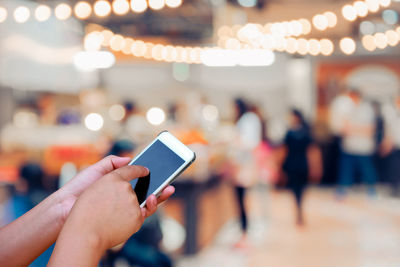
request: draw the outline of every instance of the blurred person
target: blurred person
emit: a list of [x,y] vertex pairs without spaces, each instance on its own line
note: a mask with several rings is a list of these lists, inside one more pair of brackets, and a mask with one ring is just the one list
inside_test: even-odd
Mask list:
[[338,177],[339,182],[339,186],[337,190],[337,194],[340,199],[346,192],[346,188],[352,184],[356,174],[356,170],[360,172],[362,181],[364,181],[368,186],[367,192],[371,196],[375,195],[376,192],[374,187],[377,177],[376,171],[373,160],[373,155],[375,151],[375,142],[374,138],[375,130],[375,115],[372,106],[367,102],[363,100],[359,91],[357,90],[353,90],[349,92],[352,103],[344,120],[341,131],[342,135],[341,152]]
[[235,124],[236,122],[237,141],[235,145],[236,153],[235,159],[236,168],[234,176],[235,176],[235,190],[237,202],[240,214],[240,223],[242,232],[242,236],[239,241],[235,245],[235,247],[241,247],[246,246],[247,241],[248,219],[245,203],[245,199],[246,187],[250,186],[254,181],[255,177],[255,160],[253,157],[253,150],[260,144],[261,140],[262,127],[260,119],[255,113],[251,111],[249,106],[242,98],[236,98],[234,102],[236,111]]
[[[303,196],[310,176],[316,177],[320,177],[322,172],[321,168],[322,164],[320,158],[319,152],[315,153],[316,148],[313,144],[310,128],[303,115],[298,109],[292,109],[290,113],[289,122],[289,129],[284,139],[285,157],[282,168],[287,176],[287,186],[293,194],[296,204],[296,221],[297,225],[301,226],[304,224],[303,207]],[[317,173],[313,170],[318,170],[318,173]],[[314,155],[317,155],[317,160]]]
[[373,157],[377,172],[377,179],[384,180],[387,175],[386,169],[387,160],[387,156],[382,152],[382,148],[385,135],[385,121],[384,116],[381,105],[378,101],[372,101],[372,107],[374,111],[374,134],[373,136],[375,145],[375,149]]
[[389,155],[389,180],[391,185],[392,193],[395,197],[400,195],[400,96],[397,96],[393,104],[388,104],[383,107],[383,110],[385,121],[386,130],[381,152],[385,155]]
[[[172,266],[171,259],[165,254],[160,251],[159,244],[162,239],[162,235],[160,223],[160,219],[157,213],[146,220],[139,231],[134,235],[130,237],[122,247],[118,247],[109,251],[103,259],[100,266],[115,266],[115,262],[119,259],[123,258],[133,266],[137,266],[150,267],[154,266],[163,267],[168,267]],[[112,146],[108,154],[121,157],[132,157],[133,153],[135,149],[135,145],[129,140],[116,140]]]
[[326,170],[325,174],[327,179],[332,182],[337,182],[338,174],[338,169],[341,154],[342,132],[343,127],[346,117],[349,113],[353,104],[350,95],[350,91],[341,90],[343,91],[334,98],[330,104],[329,111],[329,125],[332,136],[330,144],[327,148],[328,150],[325,156],[325,164]]
[[166,188],[158,199],[153,195],[149,196],[145,209],[140,207],[129,180],[148,175],[148,169],[138,166],[126,166],[132,158],[122,158],[114,156],[109,156],[84,170],[63,187],[45,199],[18,219],[0,229],[0,266],[27,266],[53,243],[57,240],[56,246],[48,266],[96,266],[105,250],[124,241],[141,227],[144,220],[156,211],[157,205],[173,194],[174,188],[170,186]]

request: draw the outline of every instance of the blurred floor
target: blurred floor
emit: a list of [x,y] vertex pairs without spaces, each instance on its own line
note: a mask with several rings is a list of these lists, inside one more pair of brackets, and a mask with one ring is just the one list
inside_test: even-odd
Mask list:
[[194,256],[178,259],[177,267],[220,266],[277,266],[281,267],[298,266],[316,267],[357,266],[367,267],[371,266],[400,266],[400,200],[389,197],[383,190],[379,191],[378,197],[371,199],[367,198],[364,192],[352,192],[350,196],[343,201],[337,201],[334,196],[333,190],[314,188],[308,191],[305,202],[306,226],[298,229],[294,224],[293,201],[287,192],[266,194],[264,189],[258,188],[248,194],[248,203],[251,210],[250,242],[249,249],[234,249],[232,245],[239,237],[239,226],[237,222],[231,221],[222,228],[213,244]]

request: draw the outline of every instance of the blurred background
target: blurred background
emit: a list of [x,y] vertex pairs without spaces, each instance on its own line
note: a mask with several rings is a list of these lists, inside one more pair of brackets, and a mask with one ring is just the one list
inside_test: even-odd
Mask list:
[[[197,153],[197,161],[175,182],[177,193],[124,245],[111,250],[103,257],[102,266],[400,266],[400,62],[400,31],[399,22],[400,2],[396,0],[188,0],[59,0],[0,0],[0,227],[11,222],[64,184],[82,169],[107,155],[134,156],[162,130],[169,130]],[[51,248],[31,265],[44,267],[51,253]]]

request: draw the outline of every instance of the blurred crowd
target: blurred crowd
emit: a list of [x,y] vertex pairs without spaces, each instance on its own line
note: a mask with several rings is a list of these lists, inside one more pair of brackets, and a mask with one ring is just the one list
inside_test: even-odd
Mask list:
[[[307,117],[297,108],[289,109],[285,122],[286,128],[285,134],[278,140],[270,138],[268,119],[262,107],[244,98],[237,98],[232,101],[233,113],[231,120],[218,118],[218,109],[200,97],[194,106],[191,102],[170,104],[167,109],[165,121],[161,126],[152,125],[141,109],[131,100],[117,106],[123,108],[122,117],[116,122],[106,122],[101,134],[79,136],[79,141],[68,135],[60,141],[37,156],[24,156],[18,160],[17,179],[1,179],[0,194],[0,227],[16,219],[68,181],[81,169],[108,154],[132,157],[162,129],[167,129],[197,152],[199,159],[187,176],[198,181],[217,179],[230,184],[235,198],[242,235],[233,246],[239,248],[246,247],[249,222],[246,201],[246,193],[249,188],[262,184],[277,189],[288,189],[293,195],[297,226],[304,226],[303,199],[308,183],[328,184],[330,179],[336,187],[336,199],[343,200],[353,184],[360,181],[365,184],[368,196],[372,198],[377,195],[376,183],[380,181],[389,184],[393,195],[400,195],[400,97],[384,104],[366,99],[358,89],[351,88],[336,97],[331,103],[329,120],[330,138],[322,140],[316,137],[312,118]],[[148,266],[171,266],[173,261],[163,250],[161,243],[163,232],[160,225],[162,211],[147,221],[143,228],[123,245],[110,251],[103,259],[102,266],[114,266],[116,262],[122,259],[131,265]],[[24,132],[42,125],[70,126],[82,124],[83,118],[78,108],[57,110],[51,96],[45,94],[35,103],[24,103],[19,109],[35,113],[37,124],[28,121],[29,127],[22,127]],[[4,155],[19,154],[22,148],[12,150],[4,145],[6,139],[15,140],[11,125],[2,130],[2,147],[9,151],[1,151]],[[31,265],[44,266],[51,253],[51,248]],[[59,145],[69,139],[69,144]],[[87,141],[91,146],[84,146]]]

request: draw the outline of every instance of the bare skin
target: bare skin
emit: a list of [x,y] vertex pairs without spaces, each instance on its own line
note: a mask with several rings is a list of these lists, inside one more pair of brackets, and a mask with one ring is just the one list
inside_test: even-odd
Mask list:
[[[131,159],[113,156],[109,156],[84,170],[63,187],[54,193],[21,217],[8,225],[0,229],[0,266],[27,266],[50,246],[55,242],[69,215],[73,206],[79,197],[93,184],[104,176],[128,164]],[[141,209],[142,216],[147,217],[155,211],[156,205],[148,204],[147,208]],[[167,187],[159,199],[160,203],[173,193],[174,187]],[[150,196],[149,202],[154,201],[154,196]],[[99,193],[98,198],[103,197]]]

